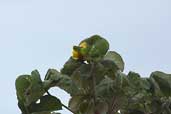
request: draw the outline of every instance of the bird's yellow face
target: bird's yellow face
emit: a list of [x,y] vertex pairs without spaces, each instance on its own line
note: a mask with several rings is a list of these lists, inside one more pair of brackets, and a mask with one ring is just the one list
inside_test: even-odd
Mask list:
[[80,58],[81,58],[81,54],[77,51],[73,49],[72,54],[72,58],[76,60]]
[[[80,59],[84,59],[83,58],[82,54],[78,52],[78,51],[73,49],[72,54],[72,58],[76,60]],[[80,48],[85,49],[87,48],[87,43],[86,42],[82,42],[79,46]]]

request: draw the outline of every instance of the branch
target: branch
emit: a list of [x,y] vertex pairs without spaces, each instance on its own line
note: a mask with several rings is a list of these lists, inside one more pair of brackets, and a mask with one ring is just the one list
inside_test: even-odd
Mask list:
[[117,112],[118,110],[118,103],[116,102],[118,102],[115,95],[114,97],[113,95],[113,99],[112,97],[111,103],[108,110],[107,114],[113,114]]
[[94,74],[93,76],[93,71],[95,67],[95,63],[90,64],[92,65],[92,67],[90,73],[91,78],[92,76],[93,89],[93,94],[94,108],[94,114],[96,113],[95,107],[96,105],[96,89],[95,91],[96,83],[96,79]]
[[70,109],[70,108],[63,104],[62,105],[62,106],[74,114],[77,114],[75,112]]
[[[62,103],[61,103],[63,107],[70,111],[71,113],[75,114],[77,114],[73,111],[68,107]],[[50,95],[52,95],[48,92],[47,90],[47,94]]]
[[112,101],[110,105],[108,110],[108,114],[111,114],[116,100],[115,96],[113,96],[112,100],[110,101]]

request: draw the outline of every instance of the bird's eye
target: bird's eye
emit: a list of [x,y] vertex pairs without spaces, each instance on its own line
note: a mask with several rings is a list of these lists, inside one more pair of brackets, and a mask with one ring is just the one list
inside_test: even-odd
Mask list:
[[72,54],[72,58],[76,60],[81,59],[84,57],[77,51],[73,49]]

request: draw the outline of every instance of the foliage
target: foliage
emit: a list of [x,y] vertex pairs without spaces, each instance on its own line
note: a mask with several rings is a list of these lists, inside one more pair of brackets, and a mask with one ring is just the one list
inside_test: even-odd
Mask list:
[[[137,73],[131,71],[127,74],[123,74],[124,68],[124,62],[121,56],[117,52],[113,51],[108,51],[109,47],[109,43],[103,38],[97,35],[95,35],[82,41],[79,45],[73,47],[73,55],[69,59],[64,65],[60,72],[54,69],[49,69],[45,77],[44,81],[41,80],[38,70],[31,71],[31,75],[23,75],[19,76],[16,80],[16,90],[18,101],[18,105],[21,110],[22,114],[60,114],[54,111],[62,110],[62,107],[66,108],[75,114],[171,114],[171,74],[168,74],[158,71],[152,73],[149,78],[142,77]],[[71,98],[69,102],[68,107],[61,103],[61,101],[56,97],[51,95],[48,90],[53,87],[58,87],[70,94]]]

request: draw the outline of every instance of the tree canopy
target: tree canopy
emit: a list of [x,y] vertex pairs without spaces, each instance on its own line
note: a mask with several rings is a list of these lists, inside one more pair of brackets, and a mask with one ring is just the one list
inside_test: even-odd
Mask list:
[[[171,114],[171,74],[167,74],[163,72],[159,71],[152,72],[148,78],[140,76],[138,73],[131,71],[127,74],[123,73],[125,64],[121,56],[117,52],[113,51],[109,51],[109,44],[107,40],[98,35],[94,35],[80,42],[79,46],[73,46],[73,54],[64,65],[62,69],[59,71],[55,69],[49,69],[46,74],[44,80],[41,79],[38,71],[36,70],[32,71],[31,74],[22,75],[17,77],[15,85],[16,87],[16,92],[18,100],[18,106],[23,114],[60,114],[56,111],[66,108],[74,114]],[[58,96],[54,96],[49,93],[48,90],[54,87],[58,87],[63,90],[67,92],[71,97],[67,107],[58,98]]]

